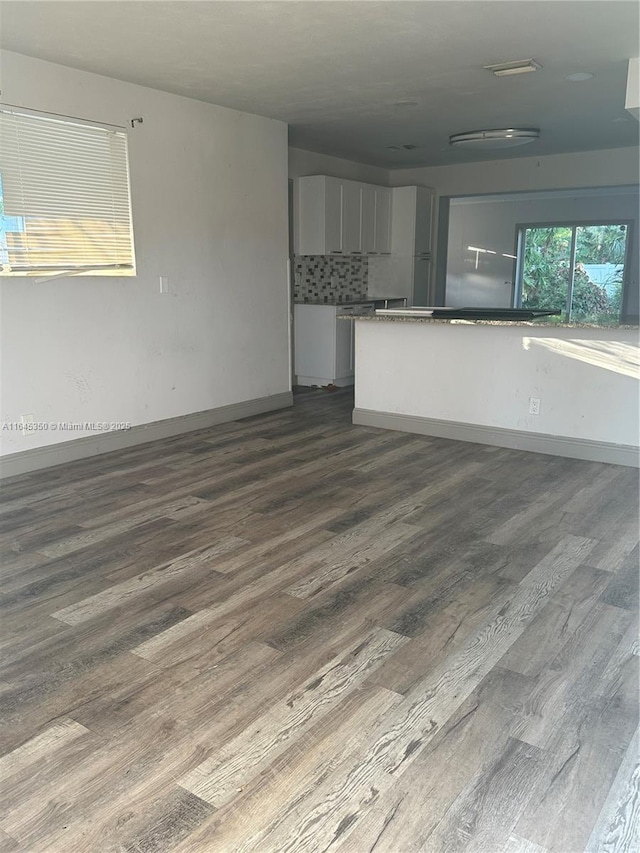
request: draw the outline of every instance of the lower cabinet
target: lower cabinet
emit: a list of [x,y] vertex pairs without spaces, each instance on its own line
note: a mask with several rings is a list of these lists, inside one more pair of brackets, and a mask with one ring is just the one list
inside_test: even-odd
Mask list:
[[341,386],[353,385],[354,380],[354,323],[344,319],[339,319],[339,315],[348,314],[355,309],[340,306],[296,304],[294,308],[294,369],[297,384],[306,386],[315,385],[324,386],[330,384]]

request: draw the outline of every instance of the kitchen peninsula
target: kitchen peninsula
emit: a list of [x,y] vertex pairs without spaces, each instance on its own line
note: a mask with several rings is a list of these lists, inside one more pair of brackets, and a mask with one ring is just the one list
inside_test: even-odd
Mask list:
[[391,297],[367,300],[356,299],[328,298],[321,299],[309,299],[294,305],[294,370],[297,384],[305,386],[339,386],[354,385],[354,324],[335,323],[338,318],[373,312],[377,307],[386,309],[392,306],[406,306],[406,299]]
[[639,458],[639,349],[638,328],[629,326],[599,327],[574,324],[551,324],[542,320],[527,322],[435,319],[411,311],[378,313],[353,319],[355,327],[355,400],[353,423],[570,457],[637,466]]

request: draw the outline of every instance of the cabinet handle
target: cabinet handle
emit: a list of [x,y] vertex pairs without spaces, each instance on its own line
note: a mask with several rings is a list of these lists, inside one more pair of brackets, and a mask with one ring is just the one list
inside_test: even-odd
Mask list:
[[333,254],[342,254],[344,253],[340,250],[331,250],[330,253]]

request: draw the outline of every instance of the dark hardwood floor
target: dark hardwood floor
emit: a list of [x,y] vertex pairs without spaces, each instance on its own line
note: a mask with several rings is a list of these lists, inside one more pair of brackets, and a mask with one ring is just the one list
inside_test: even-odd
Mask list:
[[2,484],[2,697],[0,850],[39,853],[467,853],[631,853],[638,850],[638,472],[632,469],[352,426],[350,394],[301,394],[293,408],[16,478]]

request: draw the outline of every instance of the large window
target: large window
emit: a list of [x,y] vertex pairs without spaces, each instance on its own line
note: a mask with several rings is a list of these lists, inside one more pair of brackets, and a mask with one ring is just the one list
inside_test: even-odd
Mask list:
[[523,307],[560,309],[565,320],[602,324],[619,322],[622,307],[629,226],[625,223],[585,224],[527,226],[519,229],[516,304]]
[[130,205],[127,143],[125,131],[0,108],[0,262],[2,275],[33,275],[98,274],[133,275],[135,271]]

